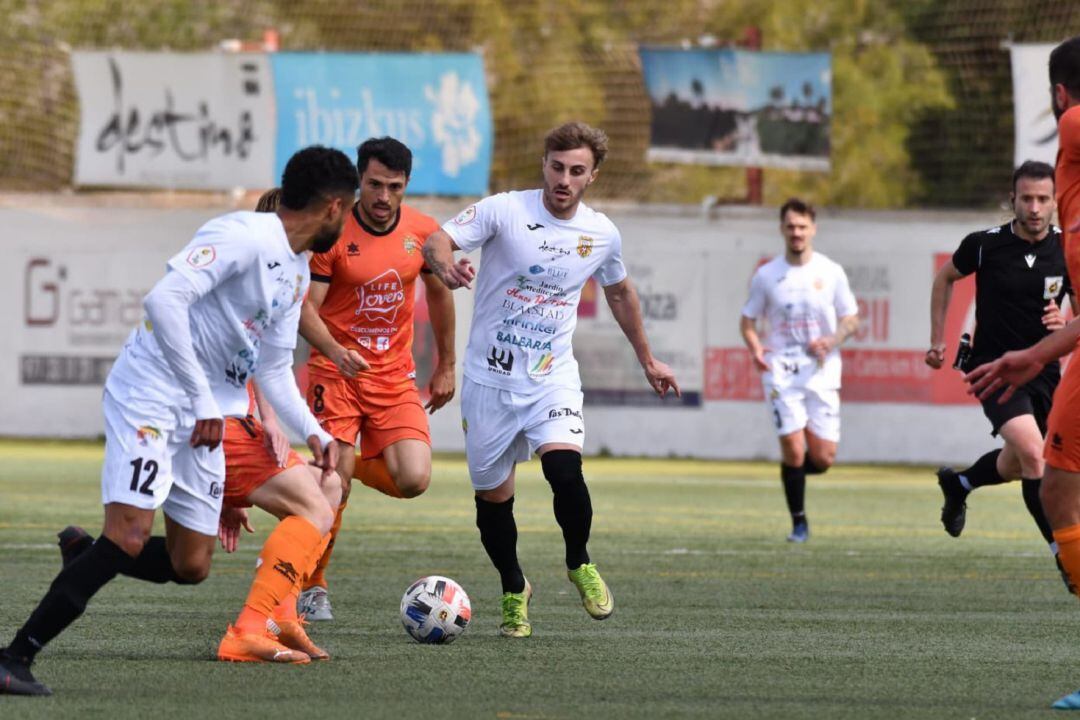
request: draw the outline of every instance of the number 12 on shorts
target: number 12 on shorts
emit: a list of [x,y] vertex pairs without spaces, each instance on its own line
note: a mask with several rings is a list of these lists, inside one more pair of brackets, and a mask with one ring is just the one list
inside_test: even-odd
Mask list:
[[[155,479],[158,471],[158,463],[154,460],[145,460],[142,457],[132,460],[130,464],[133,468],[133,472],[129,490],[143,494],[154,495],[151,486]],[[145,472],[145,479],[140,486],[139,482],[141,477]]]

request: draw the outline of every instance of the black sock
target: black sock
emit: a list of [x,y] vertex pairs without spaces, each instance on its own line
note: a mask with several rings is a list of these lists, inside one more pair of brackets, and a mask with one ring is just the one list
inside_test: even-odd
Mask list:
[[513,512],[514,497],[502,503],[491,503],[476,496],[476,523],[481,535],[481,541],[490,559],[500,575],[503,592],[524,592],[525,580],[516,555],[517,530]]
[[9,653],[30,663],[39,651],[73,622],[83,613],[89,600],[106,584],[118,574],[127,571],[134,561],[119,547],[104,536],[96,540],[93,545],[57,575],[46,594],[25,624],[19,630],[9,647]]
[[565,546],[565,560],[568,569],[575,569],[590,561],[586,547],[590,534],[592,515],[591,498],[582,473],[582,460],[580,452],[569,450],[551,450],[541,457],[543,472],[552,489],[554,514],[563,534]]
[[815,464],[811,458],[811,457],[808,451],[804,457],[803,467],[806,475],[813,475],[824,474],[830,468],[826,467],[821,467]]
[[1041,478],[1029,479],[1025,478],[1021,480],[1023,500],[1045,540],[1048,544],[1054,543],[1052,528],[1044,513],[1040,497]]
[[166,545],[166,538],[162,536],[152,536],[147,541],[141,553],[136,557],[128,570],[123,571],[124,575],[134,578],[159,584],[171,582],[179,584],[194,584],[179,576],[173,567]]
[[788,508],[790,513],[794,519],[805,516],[805,498],[806,474],[804,466],[794,467],[781,463],[781,476]]
[[970,467],[957,473],[957,475],[965,477],[972,489],[979,487],[1002,484],[1008,481],[999,475],[996,467],[997,459],[1002,449],[996,449],[983,455]]

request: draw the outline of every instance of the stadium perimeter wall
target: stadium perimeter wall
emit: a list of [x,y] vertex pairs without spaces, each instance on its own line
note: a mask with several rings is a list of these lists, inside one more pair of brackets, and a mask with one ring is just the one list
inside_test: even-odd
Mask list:
[[[101,435],[100,381],[141,312],[141,297],[163,273],[165,260],[185,244],[203,221],[231,209],[228,200],[162,209],[154,201],[21,196],[0,199],[0,226],[3,230],[0,297],[9,311],[0,318],[0,389],[5,411],[0,414],[0,436],[91,437]],[[782,247],[774,209],[728,208],[707,219],[694,207],[601,205],[622,229],[625,256],[648,302],[647,325],[661,359],[675,358],[684,386],[700,398],[697,406],[656,407],[587,405],[586,452],[727,459],[775,459],[778,453],[771,419],[738,334],[738,319],[752,270]],[[840,461],[935,463],[971,459],[992,444],[980,408],[965,396],[957,374],[949,369],[933,373],[921,363],[928,340],[929,291],[933,274],[967,232],[1005,222],[1006,212],[822,212],[816,248],[846,266],[865,321],[858,337],[846,347]],[[600,299],[593,319],[580,324],[577,342],[581,366],[612,363],[611,354],[585,360],[599,336],[594,325],[610,334],[614,325]],[[431,417],[436,450],[464,450],[456,404]],[[949,319],[950,355],[960,328],[972,312],[973,284],[967,279],[958,285]],[[458,358],[463,357],[472,295],[458,291]],[[416,201],[416,205],[445,221],[466,203]],[[632,352],[625,343],[614,363],[634,368]]]

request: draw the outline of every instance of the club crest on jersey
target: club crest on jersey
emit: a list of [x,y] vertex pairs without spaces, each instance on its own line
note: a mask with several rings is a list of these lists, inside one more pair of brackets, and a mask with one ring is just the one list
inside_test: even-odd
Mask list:
[[1061,292],[1063,284],[1063,276],[1052,276],[1048,277],[1044,277],[1044,299],[1047,300],[1055,299]]
[[187,257],[187,262],[191,267],[198,268],[202,268],[207,266],[213,262],[216,258],[216,252],[213,246],[202,246],[192,250]]
[[465,225],[470,223],[476,218],[476,210],[475,205],[471,205],[460,213],[454,218],[454,223],[458,225]]
[[587,258],[591,253],[595,242],[593,238],[585,235],[580,235],[577,247],[577,252],[582,259]]
[[419,240],[412,235],[406,235],[403,241],[403,246],[406,253],[412,255],[419,246]]

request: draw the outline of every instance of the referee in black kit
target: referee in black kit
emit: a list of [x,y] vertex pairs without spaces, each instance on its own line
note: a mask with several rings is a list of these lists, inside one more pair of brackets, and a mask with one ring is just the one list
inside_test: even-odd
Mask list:
[[[934,279],[931,300],[931,345],[924,359],[931,368],[940,369],[945,361],[944,323],[954,281],[973,273],[976,281],[976,328],[970,356],[961,369],[966,371],[1011,351],[1027,348],[1066,323],[1060,307],[1067,293],[1076,315],[1076,300],[1068,279],[1060,230],[1050,224],[1055,208],[1054,168],[1044,162],[1027,161],[1014,171],[1011,201],[1015,219],[1003,225],[969,234]],[[1024,502],[1056,558],[1056,546],[1038,496],[1044,466],[1042,451],[1053,392],[1060,379],[1060,366],[1056,361],[1047,365],[1039,376],[1018,390],[1006,404],[997,403],[999,393],[981,403],[992,426],[992,435],[1002,437],[1005,445],[982,456],[970,467],[959,472],[942,467],[936,475],[945,500],[940,519],[948,535],[959,537],[965,525],[967,495],[976,488],[1021,479]]]

